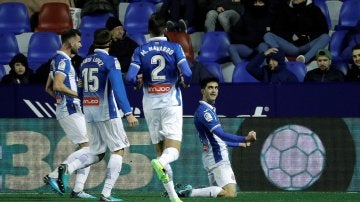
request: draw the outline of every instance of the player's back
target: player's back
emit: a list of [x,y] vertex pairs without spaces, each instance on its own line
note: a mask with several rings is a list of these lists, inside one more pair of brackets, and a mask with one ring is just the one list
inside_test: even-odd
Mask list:
[[177,44],[171,42],[159,40],[153,40],[148,43],[141,46],[140,54],[142,55],[141,59],[143,79],[145,85],[164,83],[169,83],[173,84],[177,82],[178,79],[177,64],[182,58],[177,58],[175,51],[179,51],[177,45]]
[[121,117],[114,95],[112,88],[111,82],[109,80],[108,75],[112,67],[121,69],[119,63],[116,58],[108,55],[107,52],[96,48],[94,54],[87,56],[83,61],[81,65],[81,77],[83,88],[83,105],[85,117],[87,122],[94,122],[103,121],[119,117]]
[[160,108],[168,106],[181,105],[181,94],[180,89],[178,89],[179,72],[178,65],[183,62],[187,62],[185,55],[180,45],[172,42],[168,42],[165,37],[155,37],[145,44],[136,49],[133,60],[133,63],[140,66],[140,71],[143,77],[144,86],[144,108],[150,107],[153,108]]

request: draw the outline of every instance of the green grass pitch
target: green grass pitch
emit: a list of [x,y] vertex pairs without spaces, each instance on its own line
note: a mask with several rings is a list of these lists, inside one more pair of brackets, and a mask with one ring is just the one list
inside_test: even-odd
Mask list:
[[[296,201],[301,202],[307,201],[322,202],[328,202],[349,201],[360,202],[360,193],[348,192],[240,192],[237,197],[232,199],[226,198],[186,198],[182,201],[186,202],[219,201],[231,201],[254,202],[292,202]],[[59,201],[96,201],[98,200],[93,200],[73,199],[69,198],[69,195],[60,196],[56,194],[48,193],[0,193],[0,201],[3,202],[7,201],[11,202],[22,201],[50,201],[54,202]],[[134,202],[166,202],[171,200],[160,196],[162,193],[148,192],[138,192],[124,191],[114,192],[114,195],[119,196],[125,201]],[[91,193],[96,195],[98,193]]]

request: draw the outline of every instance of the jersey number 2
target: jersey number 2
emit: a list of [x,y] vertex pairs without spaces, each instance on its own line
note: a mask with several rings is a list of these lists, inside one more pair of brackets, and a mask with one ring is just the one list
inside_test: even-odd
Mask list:
[[151,73],[151,77],[152,81],[162,81],[166,80],[166,76],[164,75],[159,75],[159,74],[165,67],[165,58],[163,56],[159,55],[154,55],[151,59],[151,64],[155,64],[157,65],[156,68],[153,69]]

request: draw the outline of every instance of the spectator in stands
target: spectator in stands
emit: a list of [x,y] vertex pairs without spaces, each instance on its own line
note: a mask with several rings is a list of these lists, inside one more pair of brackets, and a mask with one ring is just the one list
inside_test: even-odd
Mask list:
[[332,66],[331,55],[329,51],[325,49],[320,49],[316,54],[316,63],[317,61],[318,68],[312,70],[307,72],[304,79],[304,82],[331,82],[344,81],[344,76],[342,72],[333,67]]
[[211,31],[215,31],[217,20],[220,24],[225,32],[229,32],[234,25],[240,20],[244,12],[244,8],[242,2],[241,4],[241,0],[212,0],[210,3],[209,10],[207,13],[205,21],[205,31],[209,32]]
[[346,76],[345,79],[347,81],[360,81],[360,46],[359,44],[354,47],[353,46],[352,53],[352,57],[353,63],[348,71]]
[[326,18],[319,8],[313,4],[311,0],[291,0],[289,4],[280,11],[272,26],[272,31],[265,34],[264,38],[265,42],[269,44],[272,47],[284,50],[286,55],[289,56],[296,57],[296,60],[300,62],[306,63],[310,62],[315,55],[317,50],[326,47],[330,39],[328,32],[329,32]]
[[81,12],[81,17],[85,16],[86,15],[94,15],[106,13],[111,13],[116,17],[118,17],[118,6],[119,2],[116,0],[75,0],[75,6],[82,9]]
[[[106,28],[111,32],[112,36],[112,42],[110,46],[109,55],[114,56],[117,58],[120,63],[121,67],[121,70],[123,74],[127,73],[131,60],[132,55],[134,51],[138,46],[138,44],[127,36],[122,24],[118,18],[114,17],[109,17],[106,23]],[[93,53],[94,49],[93,44],[89,49],[89,54]]]
[[187,32],[187,27],[191,26],[193,25],[194,13],[196,4],[197,3],[192,0],[165,0],[162,5],[160,9],[160,13],[168,17],[167,26],[167,30],[170,31],[174,31]]
[[11,69],[9,73],[2,78],[1,83],[10,84],[25,84],[30,83],[30,77],[32,74],[32,72],[28,65],[27,57],[21,53],[19,53],[13,57],[10,62],[9,65]]
[[207,12],[209,11],[208,8],[209,5],[212,0],[197,0],[196,9],[196,19],[195,17],[194,22],[195,26],[194,24],[196,30],[202,32],[204,31],[204,24],[206,17]]
[[[246,68],[249,73],[253,76],[260,81],[268,83],[272,83],[293,82],[299,82],[296,76],[286,68],[285,55],[283,51],[276,48],[272,48],[260,53],[250,61]],[[262,65],[264,62],[265,59],[267,63],[266,65]]]
[[122,24],[119,20],[119,19],[114,17],[110,17],[107,21],[106,24],[106,28],[111,32],[112,36],[112,41],[109,52],[110,55],[117,57],[121,65],[121,69],[124,74],[128,71],[133,53],[134,51],[138,46],[138,44],[127,36]]
[[247,58],[260,52],[266,51],[270,47],[263,41],[263,37],[266,32],[270,31],[271,21],[271,17],[269,9],[268,0],[252,0],[247,4],[245,4],[245,12],[243,18],[235,26],[230,33],[230,38],[231,44],[229,48],[230,57],[235,65],[241,62],[242,58]]

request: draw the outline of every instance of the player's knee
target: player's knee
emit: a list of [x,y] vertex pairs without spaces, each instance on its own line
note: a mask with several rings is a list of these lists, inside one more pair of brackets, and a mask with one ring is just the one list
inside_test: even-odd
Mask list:
[[224,197],[233,198],[237,197],[237,192],[236,191],[228,190],[224,190],[223,198]]

